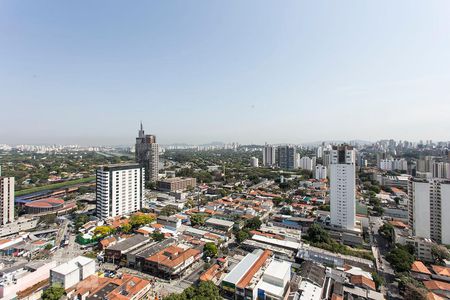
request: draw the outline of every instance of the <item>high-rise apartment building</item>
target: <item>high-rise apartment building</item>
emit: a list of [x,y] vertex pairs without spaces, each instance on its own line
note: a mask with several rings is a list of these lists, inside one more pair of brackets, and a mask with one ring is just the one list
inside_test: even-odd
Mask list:
[[144,168],[138,164],[118,164],[114,165],[103,166],[96,170],[96,213],[98,218],[102,219],[124,215],[128,215],[141,209],[144,189]]
[[263,166],[267,167],[271,167],[276,165],[276,154],[275,147],[266,143],[263,149]]
[[330,171],[330,200],[331,224],[337,227],[350,230],[354,230],[355,226],[355,169],[355,161],[356,157],[354,148],[345,144],[341,146],[333,146],[329,156],[331,160],[329,165]]
[[258,158],[254,157],[252,157],[251,160],[251,166],[254,167],[259,167],[259,162]]
[[314,173],[315,179],[319,180],[326,179],[327,177],[327,167],[319,164],[315,167],[315,171]]
[[0,176],[0,224],[3,225],[14,221],[14,177],[4,177]]
[[436,178],[428,180],[419,178],[412,178],[409,182],[408,190],[409,196],[409,224],[414,236],[431,239],[437,243],[450,244],[450,215],[450,181],[443,179]]
[[443,178],[450,179],[450,163],[446,162],[433,162],[432,167],[432,176],[436,178]]
[[314,170],[316,163],[316,159],[315,157],[311,158],[305,156],[300,158],[298,166],[300,169],[307,170]]
[[291,170],[297,168],[297,162],[296,147],[294,146],[284,145],[286,146],[279,146],[278,149],[278,164],[281,169]]
[[149,182],[155,182],[158,180],[159,164],[159,144],[156,143],[156,135],[145,135],[142,124],[141,122],[141,126],[138,135],[136,139],[135,152],[136,162],[140,164],[145,170],[145,180]]

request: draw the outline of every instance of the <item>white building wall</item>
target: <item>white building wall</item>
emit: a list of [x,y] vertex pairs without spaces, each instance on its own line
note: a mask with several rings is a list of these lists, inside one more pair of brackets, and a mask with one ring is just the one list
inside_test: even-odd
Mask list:
[[443,244],[450,245],[450,183],[442,183],[441,186],[441,214],[442,212],[441,218],[442,222],[441,223],[441,231],[442,235],[441,239]]
[[80,276],[82,280],[94,274],[96,270],[96,265],[94,260],[91,260],[90,262],[84,265],[80,268],[81,272]]
[[414,199],[409,199],[412,201],[413,209],[413,235],[424,238],[430,238],[430,184],[427,182],[413,182],[412,185],[414,195]]
[[266,144],[264,148],[263,149],[263,166],[269,167],[275,165],[275,147]]
[[327,167],[322,165],[317,165],[315,168],[315,179],[319,180],[326,179],[327,177]]
[[14,221],[14,181],[15,183],[14,177],[0,177],[0,224],[3,225]]
[[53,284],[57,283],[61,284],[64,288],[65,289],[67,289],[73,286],[79,282],[80,276],[80,270],[75,268],[72,272],[65,274],[52,270],[50,271],[50,275],[51,283]]
[[97,196],[97,216],[103,219],[117,216],[128,215],[141,209],[142,197],[144,190],[145,174],[142,168],[138,167],[134,168],[124,167],[123,169],[113,168],[109,169],[108,167],[97,170]]
[[329,166],[330,170],[330,199],[331,221],[333,225],[347,229],[353,230],[355,225],[355,216],[356,212],[355,203],[355,164],[332,164]]

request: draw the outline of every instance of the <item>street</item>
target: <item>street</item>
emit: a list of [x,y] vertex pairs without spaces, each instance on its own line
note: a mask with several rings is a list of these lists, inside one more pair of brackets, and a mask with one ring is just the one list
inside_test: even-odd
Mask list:
[[385,296],[392,295],[387,299],[397,298],[401,298],[399,294],[398,285],[395,280],[396,278],[395,273],[389,262],[385,258],[385,257],[391,249],[389,243],[381,236],[378,233],[379,228],[383,225],[383,220],[379,217],[370,216],[369,218],[371,230],[371,238],[372,248],[376,261],[377,268],[378,274],[382,275],[384,279],[384,284],[381,291]]

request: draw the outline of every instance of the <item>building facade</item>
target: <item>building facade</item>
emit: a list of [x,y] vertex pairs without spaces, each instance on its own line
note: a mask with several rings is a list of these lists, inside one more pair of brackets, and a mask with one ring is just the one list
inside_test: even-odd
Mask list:
[[326,179],[327,177],[327,167],[319,164],[315,168],[315,179],[319,180]]
[[195,188],[196,186],[196,178],[188,178],[174,177],[172,178],[168,178],[163,180],[157,181],[157,188],[162,191],[173,192],[178,191],[182,191],[186,190],[190,188]]
[[312,171],[315,167],[315,157],[311,158],[306,156],[300,158],[298,167],[301,169],[305,170],[309,170]]
[[141,122],[141,126],[137,138],[136,137],[135,154],[136,162],[140,164],[145,170],[145,180],[149,182],[155,182],[158,180],[159,164],[159,144],[156,143],[156,135],[145,135],[142,124]]
[[14,177],[0,177],[0,224],[3,225],[14,221]]
[[79,256],[50,270],[50,282],[53,284],[59,283],[65,290],[75,285],[79,282],[94,274],[96,270],[96,265],[94,260],[83,256]]
[[450,217],[450,181],[443,179],[436,178],[429,180],[413,178],[409,182],[408,193],[409,191],[409,224],[412,231],[413,235],[422,238],[430,239],[437,243],[450,244],[450,222],[448,221]]
[[103,166],[96,170],[96,215],[101,219],[119,216],[128,215],[141,209],[144,189],[144,168],[137,164],[118,164],[116,165]]
[[259,167],[259,159],[255,157],[252,157],[251,160],[251,166],[254,167]]
[[291,170],[296,168],[298,167],[296,161],[297,156],[296,153],[296,147],[294,146],[284,145],[286,146],[279,146],[278,149],[278,164],[281,169]]
[[271,167],[276,165],[276,154],[275,147],[267,144],[268,143],[266,143],[263,149],[263,166],[267,167]]
[[350,146],[344,145],[342,146],[334,146],[331,151],[330,172],[330,200],[331,224],[337,227],[350,230],[354,230],[355,226],[355,174],[355,150]]

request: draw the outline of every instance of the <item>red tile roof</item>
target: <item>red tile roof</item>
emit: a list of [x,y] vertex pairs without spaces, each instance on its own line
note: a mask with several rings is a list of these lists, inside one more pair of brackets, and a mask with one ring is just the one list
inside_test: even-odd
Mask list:
[[374,281],[361,275],[354,275],[352,276],[351,277],[351,283],[358,286],[361,286],[372,289],[372,290],[376,290],[376,286]]
[[420,261],[415,261],[411,266],[411,271],[419,273],[431,275],[431,273],[425,265]]
[[431,266],[434,272],[438,275],[443,276],[450,277],[450,268],[436,265],[433,265]]
[[450,291],[450,283],[440,281],[436,280],[429,280],[427,281],[423,281],[424,284],[427,289],[433,291],[433,290],[437,290]]
[[272,254],[273,253],[269,250],[265,250],[262,254],[256,261],[253,265],[241,279],[236,285],[237,287],[242,289],[246,287],[250,282],[253,277],[261,268],[267,260]]

